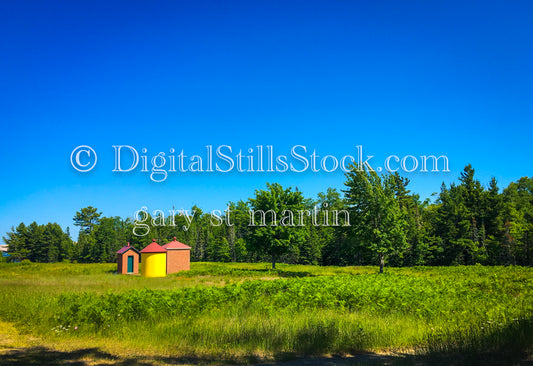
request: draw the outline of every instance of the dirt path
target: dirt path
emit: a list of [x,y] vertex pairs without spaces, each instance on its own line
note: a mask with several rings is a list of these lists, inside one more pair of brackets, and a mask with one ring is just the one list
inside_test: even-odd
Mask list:
[[[215,360],[204,360],[181,358],[165,358],[155,359],[147,357],[124,358],[120,358],[95,348],[82,349],[73,351],[59,351],[42,347],[20,347],[0,350],[0,365],[7,366],[37,365],[41,366],[58,365],[81,366],[109,365],[122,366],[182,365],[231,365],[227,362],[218,362]],[[357,355],[343,358],[337,357],[324,357],[300,359],[289,361],[255,364],[257,366],[327,366],[340,365],[344,366],[351,365],[391,365],[393,360],[392,356],[372,355]]]

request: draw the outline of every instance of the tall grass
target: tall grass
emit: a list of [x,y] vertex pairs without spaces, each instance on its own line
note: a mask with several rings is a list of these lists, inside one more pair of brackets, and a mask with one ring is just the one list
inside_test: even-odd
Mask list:
[[517,267],[430,267],[390,269],[383,275],[378,275],[375,267],[330,267],[281,265],[276,271],[268,269],[267,264],[225,264],[193,263],[191,271],[158,279],[113,275],[114,265],[53,264],[0,265],[0,281],[2,292],[0,299],[0,319],[17,324],[19,328],[53,342],[66,342],[90,339],[97,343],[151,354],[182,355],[220,359],[243,360],[251,356],[274,358],[284,355],[314,355],[330,353],[341,354],[368,351],[413,350],[423,353],[509,351],[518,352],[533,343],[532,315],[533,311],[533,269]]

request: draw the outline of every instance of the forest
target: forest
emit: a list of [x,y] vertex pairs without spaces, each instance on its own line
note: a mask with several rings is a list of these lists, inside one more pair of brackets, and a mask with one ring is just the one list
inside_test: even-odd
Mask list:
[[[82,208],[73,216],[73,224],[80,228],[77,240],[72,240],[68,226],[65,231],[56,223],[38,224],[34,222],[13,227],[3,239],[8,246],[9,261],[103,263],[116,261],[116,251],[128,242],[140,250],[154,239],[164,245],[174,237],[191,247],[191,261],[236,262],[271,262],[274,269],[276,263],[334,265],[379,265],[382,272],[385,265],[394,267],[427,265],[434,266],[463,265],[533,265],[533,178],[523,177],[500,190],[494,177],[486,185],[475,178],[475,170],[468,164],[455,182],[447,186],[443,183],[434,201],[421,199],[419,195],[408,190],[409,180],[397,174],[379,174],[361,169],[354,169],[345,175],[344,189],[340,191],[330,188],[311,199],[296,188],[267,183],[266,189],[258,189],[252,198],[228,203],[228,210],[216,217],[196,206],[189,209],[195,216],[187,217],[179,213],[172,217],[149,216],[142,218],[148,235],[134,235],[134,229],[140,223],[133,218],[107,217],[92,206]],[[288,211],[310,213],[302,216],[303,225],[282,225],[279,219]],[[273,213],[264,217],[264,225],[250,225],[250,210]],[[344,210],[349,214],[349,225],[341,219],[336,226],[328,212]],[[225,217],[230,212],[231,218]]]

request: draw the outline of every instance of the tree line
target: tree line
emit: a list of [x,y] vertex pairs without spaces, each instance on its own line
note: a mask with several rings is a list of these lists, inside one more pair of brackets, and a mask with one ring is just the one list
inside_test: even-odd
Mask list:
[[[409,180],[397,174],[380,174],[355,167],[345,175],[344,189],[340,191],[331,188],[314,198],[305,197],[298,189],[285,188],[276,183],[268,184],[266,189],[256,190],[253,198],[228,203],[228,209],[215,217],[194,205],[189,212],[195,215],[186,217],[183,213],[165,217],[144,212],[142,223],[149,234],[142,236],[134,235],[134,230],[139,224],[139,218],[104,217],[96,208],[90,206],[81,209],[73,218],[74,224],[80,228],[77,242],[71,239],[68,227],[65,233],[57,223],[25,225],[21,223],[4,237],[11,260],[18,261],[26,259],[37,262],[53,262],[67,260],[85,263],[94,262],[116,262],[116,250],[128,243],[141,250],[155,238],[158,243],[164,244],[175,238],[191,247],[191,261],[244,262],[270,261],[273,266],[278,262],[288,263],[334,265],[380,265],[381,272],[386,263],[393,266],[438,265],[533,265],[533,178],[523,177],[501,190],[493,177],[486,187],[475,178],[473,168],[468,164],[461,173],[457,182],[447,186],[443,183],[435,201],[424,200],[408,189]],[[264,214],[255,216],[250,211]]]

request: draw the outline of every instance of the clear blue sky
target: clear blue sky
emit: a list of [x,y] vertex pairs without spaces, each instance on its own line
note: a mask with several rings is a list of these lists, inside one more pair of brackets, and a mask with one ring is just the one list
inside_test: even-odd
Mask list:
[[[72,217],[81,208],[92,204],[106,215],[128,217],[143,206],[153,209],[190,208],[194,203],[205,210],[224,209],[227,202],[247,198],[270,181],[297,188],[310,198],[330,187],[343,188],[343,172],[325,173],[171,173],[164,183],[153,183],[145,172],[113,173],[114,161],[113,144],[149,149],[148,156],[173,148],[186,154],[205,154],[205,146],[229,145],[236,152],[260,145],[273,145],[276,153],[288,155],[294,145],[304,145],[321,156],[355,154],[357,145],[362,145],[365,154],[375,155],[376,165],[389,155],[447,155],[450,163],[450,173],[408,173],[412,190],[428,198],[442,183],[455,181],[463,167],[470,162],[484,185],[495,175],[501,187],[523,176],[531,176],[533,165],[533,3],[529,1],[159,1],[29,1],[9,0],[0,2],[0,160],[0,236],[21,222],[56,222],[74,232]],[[90,173],[78,173],[70,164],[70,153],[77,145],[89,145],[98,153],[98,163]]]

